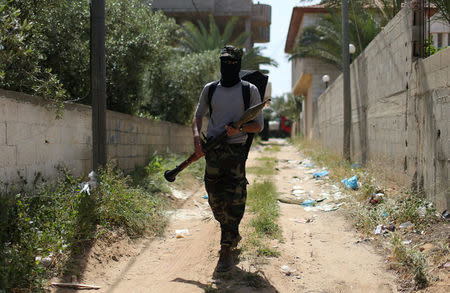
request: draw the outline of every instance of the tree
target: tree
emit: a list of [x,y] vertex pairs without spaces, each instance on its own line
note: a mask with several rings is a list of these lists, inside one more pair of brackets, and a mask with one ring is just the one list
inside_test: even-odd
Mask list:
[[[341,69],[342,67],[342,28],[340,11],[334,8],[329,8],[329,13],[323,16],[317,25],[306,27],[290,58],[291,60],[296,58],[311,57],[318,58],[328,63],[330,63]],[[358,6],[351,9],[349,13],[349,24],[350,42],[355,45],[357,51],[353,55],[354,58],[362,52],[381,30],[381,25],[377,22],[375,14],[372,10],[366,9],[362,6]],[[354,6],[362,4],[360,3],[354,4]]]
[[[205,25],[200,21],[198,21],[198,26],[188,21],[183,24],[183,29],[184,35],[181,44],[188,52],[196,52],[196,53],[219,49],[228,44],[230,44],[241,48],[244,47],[247,41],[250,36],[250,32],[241,32],[235,39],[231,39],[238,19],[237,17],[233,17],[225,26],[223,33],[221,33],[212,15],[209,15],[209,30],[207,30]],[[242,69],[259,69],[259,65],[264,65],[277,66],[277,63],[272,59],[270,57],[262,56],[260,47],[255,47],[246,51],[245,50],[242,60]]]
[[447,22],[448,25],[450,25],[450,1],[448,0],[430,0],[431,3],[434,4],[439,11],[439,13],[438,18],[442,20]]
[[20,18],[22,12],[13,6],[11,2],[7,1],[0,4],[0,43],[0,88],[28,93],[40,96],[49,101],[60,110],[63,102],[62,101],[66,98],[66,94],[56,75],[52,72],[51,68],[41,66],[40,61],[43,55],[32,44],[28,42],[34,24]]
[[279,117],[281,116],[285,116],[294,121],[298,120],[300,116],[302,110],[302,106],[303,96],[297,96],[289,93],[282,96],[274,97],[270,107],[273,111],[271,116],[275,115]]
[[[140,110],[141,114],[168,121],[177,123],[186,124],[192,119],[193,113],[203,87],[208,82],[217,79],[219,75],[218,50],[183,55],[173,50],[166,64],[157,70],[161,71],[157,74],[151,74],[150,72],[146,75],[145,100]],[[162,76],[166,78],[159,78]]]
[[[107,105],[108,109],[131,114],[136,113],[144,99],[143,93],[144,77],[148,72],[158,73],[155,69],[164,65],[174,45],[178,40],[179,28],[173,19],[169,19],[160,12],[153,13],[147,1],[135,0],[107,0],[106,5],[106,70]],[[51,68],[53,72],[62,83],[70,98],[87,104],[91,104],[89,92],[89,31],[90,15],[88,1],[82,0],[12,0],[22,12],[21,19],[33,23],[27,43],[33,45],[42,55],[38,63],[45,68]]]

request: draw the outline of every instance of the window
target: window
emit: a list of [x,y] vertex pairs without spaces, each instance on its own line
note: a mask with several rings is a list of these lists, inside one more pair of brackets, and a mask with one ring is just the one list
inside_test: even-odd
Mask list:
[[450,46],[450,33],[448,33],[447,36],[447,46]]
[[437,36],[437,48],[441,48],[443,44],[443,35],[442,33],[438,33]]

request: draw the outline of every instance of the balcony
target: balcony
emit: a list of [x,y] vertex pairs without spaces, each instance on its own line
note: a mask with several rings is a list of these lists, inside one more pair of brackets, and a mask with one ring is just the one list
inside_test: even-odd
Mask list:
[[271,7],[270,5],[260,4],[254,4],[256,5],[252,5],[252,9],[251,18],[253,24],[260,25],[270,25],[271,23]]

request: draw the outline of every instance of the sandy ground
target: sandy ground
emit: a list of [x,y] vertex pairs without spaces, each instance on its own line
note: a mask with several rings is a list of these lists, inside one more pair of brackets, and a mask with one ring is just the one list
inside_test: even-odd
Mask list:
[[[230,273],[220,275],[215,272],[219,246],[219,226],[211,216],[203,188],[196,188],[181,208],[172,214],[169,226],[165,237],[157,239],[146,239],[135,242],[128,240],[113,242],[103,247],[93,249],[79,282],[101,286],[100,292],[213,292],[215,288],[222,292],[397,292],[393,273],[386,270],[386,266],[383,256],[378,255],[370,242],[362,240],[343,216],[340,209],[333,211],[314,210],[310,211],[299,205],[280,203],[280,216],[279,223],[283,232],[283,241],[278,241],[274,244],[281,253],[280,257],[265,259],[263,263],[255,266],[243,258]],[[312,178],[312,170],[304,165],[307,160],[291,146],[283,145],[278,153],[264,153],[264,156],[274,156],[278,159],[276,175],[272,177],[281,195],[293,197],[292,193],[293,187],[304,190],[307,198],[330,197],[322,203],[334,207],[339,200],[332,201],[334,194],[343,195],[332,183]],[[251,152],[248,166],[257,164],[256,158],[263,156],[263,149],[259,148]],[[101,259],[101,252],[115,249],[118,255],[113,258]],[[179,229],[188,229],[190,234],[178,239],[174,231]],[[288,266],[292,273],[285,274],[281,271],[281,266]],[[255,288],[250,285],[256,281],[265,288]],[[250,184],[257,178],[249,175]],[[53,289],[54,292],[69,292],[61,289]],[[246,214],[244,221],[250,216]]]

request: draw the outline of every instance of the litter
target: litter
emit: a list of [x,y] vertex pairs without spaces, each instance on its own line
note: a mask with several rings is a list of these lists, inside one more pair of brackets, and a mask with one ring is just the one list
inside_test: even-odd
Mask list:
[[355,163],[351,165],[352,170],[353,169],[357,169],[362,168],[362,165],[359,163]]
[[89,177],[89,181],[87,182],[80,183],[79,187],[81,188],[80,191],[80,193],[86,192],[89,196],[91,190],[96,188],[98,184],[97,179],[97,174],[93,171],[91,171],[88,176]]
[[297,270],[289,267],[290,266],[284,265],[280,267],[281,272],[286,275],[289,276]]
[[404,240],[406,241],[402,241],[403,246],[404,245],[408,245],[412,243],[412,240]]
[[423,207],[419,207],[417,210],[418,214],[420,218],[424,218],[426,216],[427,210],[425,206],[421,206]]
[[325,170],[326,171],[317,172],[313,173],[313,178],[314,178],[318,179],[323,177],[329,174],[329,172]]
[[383,193],[374,193],[373,195],[372,193],[371,199],[370,197],[369,203],[374,204],[372,205],[379,204],[383,199],[384,194]]
[[203,199],[208,199],[208,195],[206,193],[203,197]]
[[311,199],[306,199],[306,201],[305,199],[301,205],[303,206],[310,207],[308,206],[313,206],[316,202],[315,200]]
[[399,228],[402,229],[407,229],[415,226],[414,225],[412,222],[408,221],[408,222],[403,223],[399,225]]
[[348,178],[343,179],[341,182],[345,185],[347,189],[350,189],[357,190],[358,188],[357,176],[355,174],[353,177],[346,179]]
[[302,190],[303,188],[304,187],[297,185],[295,185],[291,188],[294,190]]
[[449,214],[448,210],[446,210],[442,213],[441,217],[444,219],[449,219],[450,217],[450,212]]
[[339,209],[339,207],[344,203],[339,203],[341,204],[332,205],[334,204],[325,204],[318,206],[318,209],[323,211],[326,212],[335,211]]
[[384,234],[388,232],[389,231],[395,231],[395,226],[392,222],[390,225],[381,225],[381,224],[377,226],[374,230],[374,234],[378,235],[380,234]]
[[302,219],[292,219],[294,222],[299,223],[305,224],[310,223],[314,221],[316,217],[316,215],[311,216],[313,217]]
[[303,165],[308,168],[313,168],[315,165],[312,163],[304,163]]
[[298,196],[303,195],[307,193],[305,190],[293,190],[292,194],[296,196]]
[[347,195],[343,194],[341,193],[343,192],[335,192],[333,195],[334,199],[337,200],[338,200],[348,197]]
[[189,230],[187,229],[181,229],[179,230],[175,230],[176,239],[177,238],[184,238],[186,236],[190,235]]

